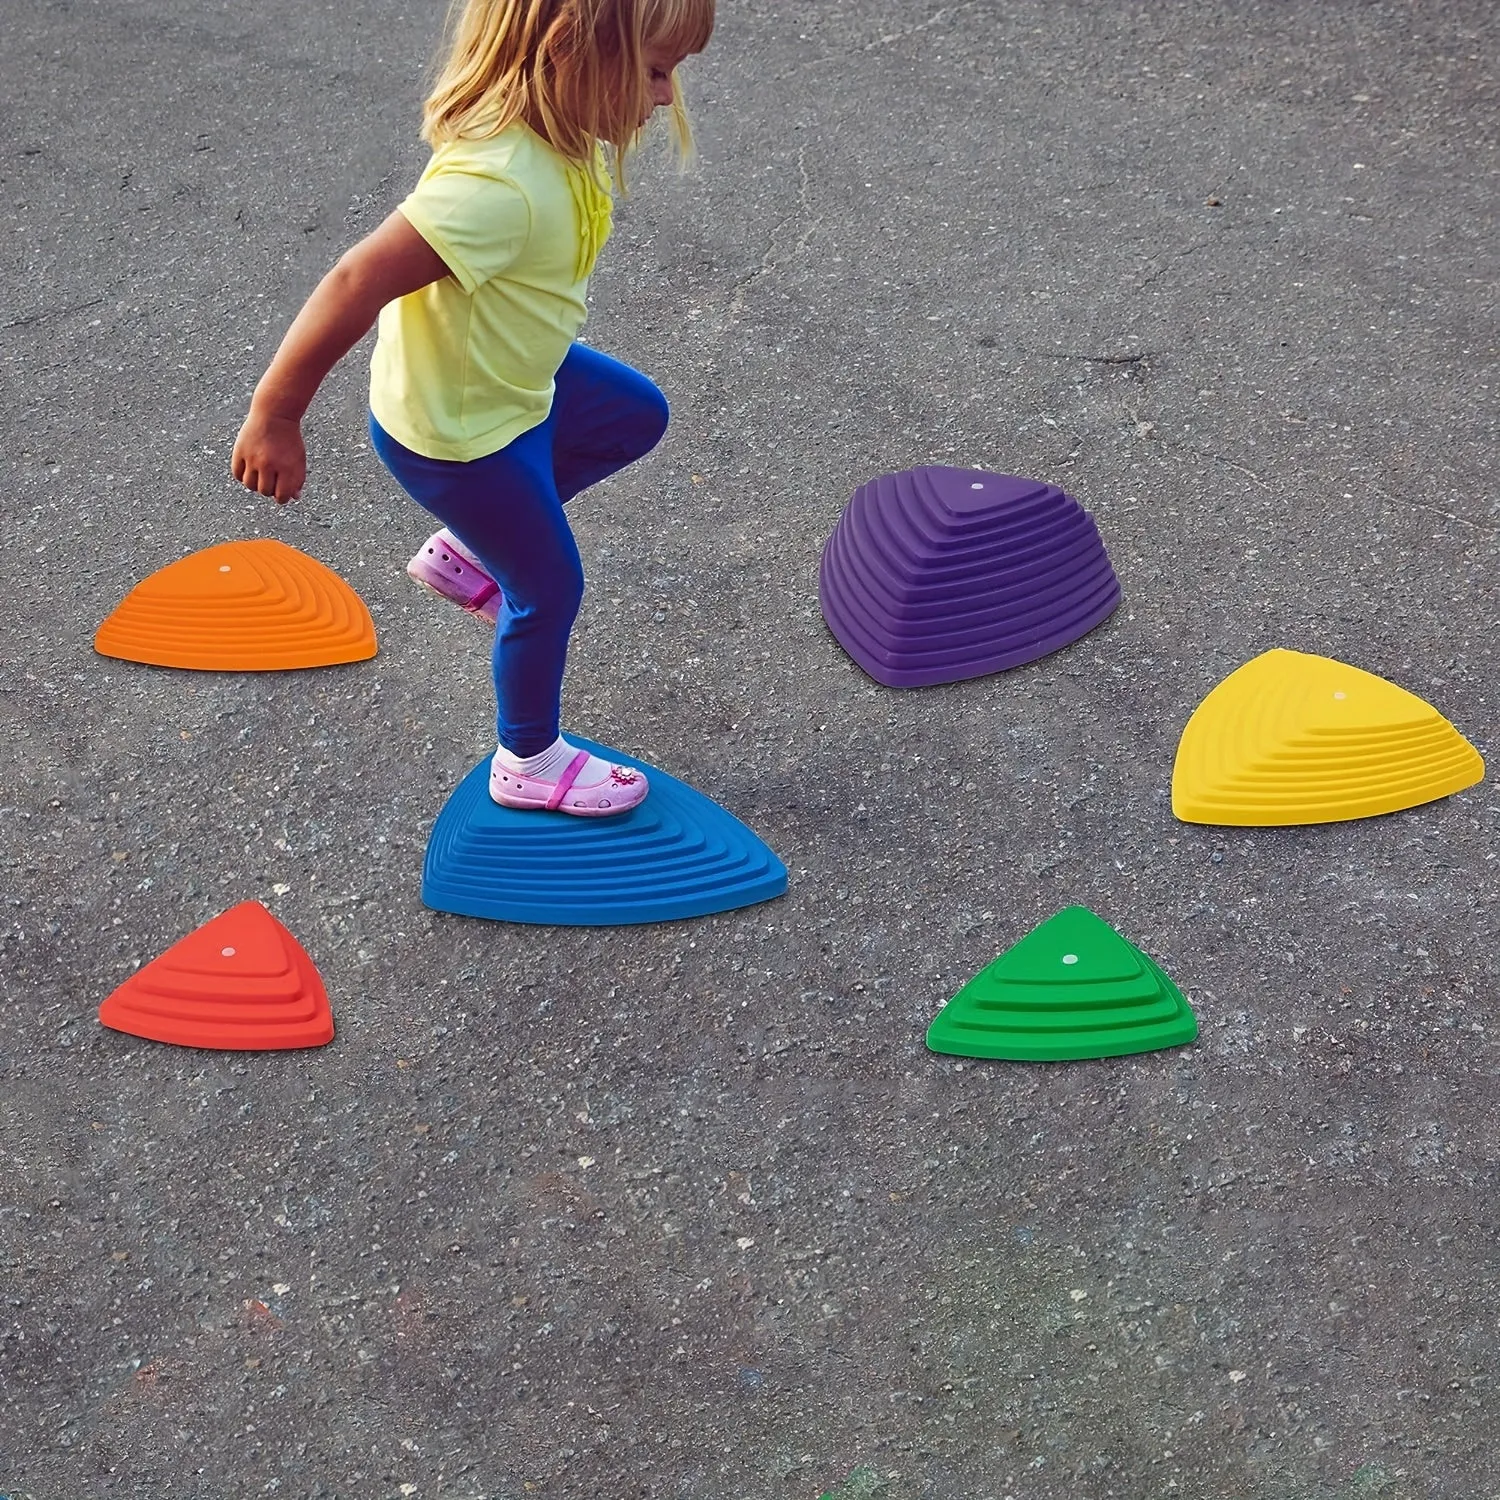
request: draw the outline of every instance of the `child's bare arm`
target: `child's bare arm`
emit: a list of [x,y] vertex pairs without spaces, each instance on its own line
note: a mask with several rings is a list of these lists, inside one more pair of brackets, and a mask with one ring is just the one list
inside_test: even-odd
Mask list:
[[234,478],[250,489],[283,502],[298,496],[305,477],[305,451],[300,428],[303,415],[329,370],[364,336],[385,304],[450,274],[445,263],[399,212],[393,212],[376,230],[345,253],[310,296],[292,324],[254,394],[249,413],[236,440],[231,465]]

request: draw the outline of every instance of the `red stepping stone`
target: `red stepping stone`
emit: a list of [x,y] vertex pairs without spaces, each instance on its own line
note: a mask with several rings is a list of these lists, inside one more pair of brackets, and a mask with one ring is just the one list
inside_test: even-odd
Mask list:
[[317,968],[289,931],[262,904],[252,901],[237,905],[186,936],[119,986],[101,1005],[98,1019],[107,1027],[142,1038],[183,1046],[232,1050],[273,1050],[322,1046],[334,1037],[334,1022],[327,994]]

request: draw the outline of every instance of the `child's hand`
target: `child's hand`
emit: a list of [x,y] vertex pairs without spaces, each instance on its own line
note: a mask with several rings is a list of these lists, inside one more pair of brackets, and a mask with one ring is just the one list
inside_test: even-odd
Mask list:
[[290,418],[261,415],[253,409],[241,428],[234,446],[231,464],[233,477],[247,488],[283,503],[299,496],[306,475],[306,453],[299,422]]

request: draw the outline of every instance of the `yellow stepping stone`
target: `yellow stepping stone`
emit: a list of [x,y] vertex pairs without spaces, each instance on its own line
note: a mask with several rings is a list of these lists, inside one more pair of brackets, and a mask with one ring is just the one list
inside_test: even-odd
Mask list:
[[1331,822],[1378,815],[1436,800],[1481,781],[1485,764],[1476,749],[1434,708],[1407,691],[1372,674],[1325,657],[1276,648],[1248,661],[1212,690],[1191,717],[1179,742],[1172,783],[1173,811],[1182,821],[1217,825],[1270,826]]

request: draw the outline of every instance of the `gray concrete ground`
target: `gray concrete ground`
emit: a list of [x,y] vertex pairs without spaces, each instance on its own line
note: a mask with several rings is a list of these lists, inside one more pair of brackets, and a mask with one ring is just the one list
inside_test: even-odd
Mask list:
[[[402,564],[428,528],[364,445],[365,350],[334,374],[309,419],[312,480],[287,511],[234,489],[227,457],[252,384],[320,272],[399,200],[424,160],[413,125],[441,7],[384,0],[5,0],[0,47],[0,446],[4,486],[0,956],[0,1491],[15,1496],[643,1497],[878,1500],[1335,1500],[1497,1496],[1497,801],[1493,785],[1367,823],[1253,833],[1177,824],[1167,797],[1174,743],[1194,705],[1234,666],[1273,645],[1336,655],[1423,694],[1493,755],[1499,686],[1495,442],[1496,10],[1488,1],[1090,4],[1080,0],[732,0],[691,78],[703,155],[690,177],[645,162],[597,280],[592,339],[659,378],[676,411],[664,448],[575,507],[591,587],[569,675],[567,723],[689,778],[762,833],[792,871],[784,900],[713,919],[631,931],[522,929],[432,914],[418,898],[424,839],[445,796],[489,745],[485,630],[407,583]],[[956,462],[1054,479],[1096,513],[1127,593],[1118,616],[1081,644],[1021,671],[922,693],[876,688],[821,627],[814,580],[819,548],[856,483],[920,462]],[[264,677],[179,674],[96,657],[91,632],[134,582],[183,551],[251,534],[284,537],[352,580],[377,618],[381,655],[364,666]],[[1176,1053],[1066,1066],[963,1065],[925,1052],[924,1025],[965,979],[1040,920],[1075,900],[1097,910],[1180,981],[1201,1018],[1200,1043]],[[243,1056],[174,1050],[100,1029],[96,1005],[135,966],[241,898],[263,899],[309,948],[335,1001],[339,1037],[319,1052]]]

